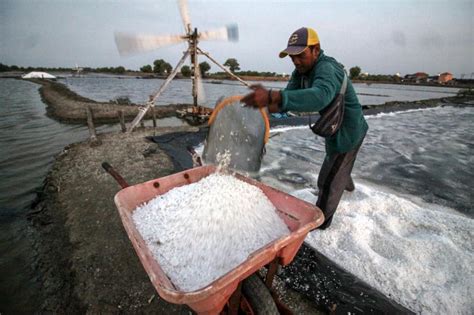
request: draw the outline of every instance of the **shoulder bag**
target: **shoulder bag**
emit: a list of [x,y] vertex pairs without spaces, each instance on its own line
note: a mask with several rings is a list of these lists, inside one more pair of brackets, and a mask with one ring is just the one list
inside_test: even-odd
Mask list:
[[316,134],[323,137],[329,137],[335,134],[339,129],[342,123],[344,114],[345,94],[347,86],[347,75],[344,71],[344,77],[340,92],[339,92],[335,98],[327,107],[323,108],[320,112],[320,118],[313,124],[311,123],[311,119],[309,116],[309,125],[311,130]]

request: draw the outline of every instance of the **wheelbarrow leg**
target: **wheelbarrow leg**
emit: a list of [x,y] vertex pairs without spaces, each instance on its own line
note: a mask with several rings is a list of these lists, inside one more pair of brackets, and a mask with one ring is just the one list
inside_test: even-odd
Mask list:
[[274,278],[274,277],[278,269],[279,263],[279,257],[277,257],[269,264],[266,276],[265,281],[266,286],[271,290]]
[[228,313],[228,315],[237,315],[239,310],[240,303],[241,297],[241,292],[242,282],[240,282],[237,288],[231,296],[229,300]]
[[273,283],[274,278],[277,272],[279,265],[280,259],[281,258],[277,257],[268,265],[267,272],[265,279],[265,284],[270,291],[272,297],[278,310],[281,315],[293,315],[293,313],[285,304],[280,301],[278,296],[276,292],[272,289]]

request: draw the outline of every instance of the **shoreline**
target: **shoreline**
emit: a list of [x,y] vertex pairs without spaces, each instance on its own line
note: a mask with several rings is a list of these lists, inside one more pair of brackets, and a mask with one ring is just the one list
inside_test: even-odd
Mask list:
[[[120,105],[109,102],[98,102],[84,97],[70,90],[63,84],[48,80],[28,79],[27,81],[40,85],[39,92],[43,101],[46,105],[47,116],[63,123],[80,124],[87,124],[87,116],[86,109],[89,105],[93,114],[94,122],[100,124],[115,123],[119,122],[118,112],[121,111],[124,115],[125,121],[129,122],[135,118],[139,111],[140,106],[136,104],[126,105]],[[152,119],[154,114],[157,119],[170,117],[174,117],[177,109],[182,109],[187,108],[191,104],[171,104],[164,106],[155,106],[145,115],[145,119]]]
[[[189,311],[188,306],[168,304],[158,296],[142,267],[124,230],[113,200],[120,187],[100,166],[103,161],[109,162],[131,185],[175,173],[177,168],[172,157],[157,144],[144,138],[154,134],[161,135],[180,132],[195,137],[200,133],[197,127],[169,127],[165,128],[139,128],[133,133],[112,132],[97,135],[103,145],[93,146],[87,141],[68,145],[56,158],[28,217],[35,234],[34,240],[38,258],[36,269],[43,284],[41,311],[60,313],[90,312],[97,313],[103,312],[180,313]],[[451,105],[460,106],[474,106],[472,97],[450,97],[406,103],[397,102],[365,107],[364,113],[370,115],[386,112]],[[315,311],[319,306],[285,287],[285,294],[307,309]],[[307,124],[307,116],[282,120],[272,119],[273,125],[283,122],[287,124]],[[58,103],[62,99],[59,91],[55,91]],[[176,145],[172,137],[168,145]],[[82,102],[82,97],[76,94],[78,102]]]

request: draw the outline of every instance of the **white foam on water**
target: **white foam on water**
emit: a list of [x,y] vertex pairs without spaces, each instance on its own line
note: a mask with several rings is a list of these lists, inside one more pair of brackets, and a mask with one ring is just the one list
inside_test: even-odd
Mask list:
[[133,220],[138,230],[156,259],[173,283],[182,291],[192,291],[204,287],[233,269],[246,260],[250,254],[273,241],[289,233],[287,226],[278,215],[274,206],[261,190],[230,175],[214,173],[195,183],[175,188],[139,207],[133,212]]
[[[394,193],[357,182],[355,192],[344,194],[330,228],[323,230],[315,230],[307,236],[306,242],[345,269],[378,290],[416,313],[425,314],[474,314],[473,288],[474,284],[474,266],[473,243],[474,220],[459,214],[453,210],[439,210],[441,206],[411,201]],[[316,202],[316,197],[308,188],[292,193],[297,197],[312,203]]]
[[384,112],[378,113],[374,115],[365,115],[363,116],[367,119],[374,119],[381,118],[389,116],[395,116],[401,114],[411,113],[416,112],[429,111],[436,110],[441,108],[439,105],[438,107],[422,108],[415,109],[405,110],[390,112]]
[[294,130],[301,129],[305,129],[310,128],[306,125],[298,125],[296,126],[283,126],[275,127],[270,129],[270,133],[284,132]]
[[[383,112],[371,115],[364,115],[365,119],[374,119],[383,118],[389,116],[395,116],[408,113],[428,111],[432,111],[440,109],[444,107],[437,106],[439,107],[421,108],[415,109],[405,110],[390,112]],[[306,125],[296,125],[292,126],[282,126],[274,127],[270,129],[270,133],[274,133],[285,132],[302,129],[308,129],[310,128]]]
[[202,156],[204,149],[204,142],[201,142],[200,144],[195,147],[194,148],[195,152],[200,156]]

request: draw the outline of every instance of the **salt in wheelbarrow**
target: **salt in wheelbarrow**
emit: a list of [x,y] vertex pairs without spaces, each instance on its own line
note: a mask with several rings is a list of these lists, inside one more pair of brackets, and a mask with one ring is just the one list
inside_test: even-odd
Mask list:
[[123,189],[116,194],[114,199],[120,215],[122,222],[136,252],[154,287],[163,299],[174,304],[186,304],[198,314],[218,314],[226,307],[226,314],[237,314],[239,307],[246,309],[248,314],[256,314],[248,300],[241,296],[241,283],[257,272],[263,267],[268,265],[268,270],[266,274],[265,284],[270,290],[278,265],[287,266],[294,258],[309,231],[313,230],[322,224],[324,220],[324,215],[318,207],[244,176],[235,174],[237,178],[260,188],[277,209],[278,214],[288,227],[290,234],[273,241],[249,255],[247,259],[235,268],[201,289],[189,292],[181,291],[175,286],[162,269],[159,262],[153,256],[137,229],[132,218],[133,211],[140,205],[149,201],[159,195],[164,194],[173,188],[194,183],[216,171],[216,167],[212,165],[197,167],[178,173],[131,186],[108,164],[103,162],[103,167],[116,179]]

